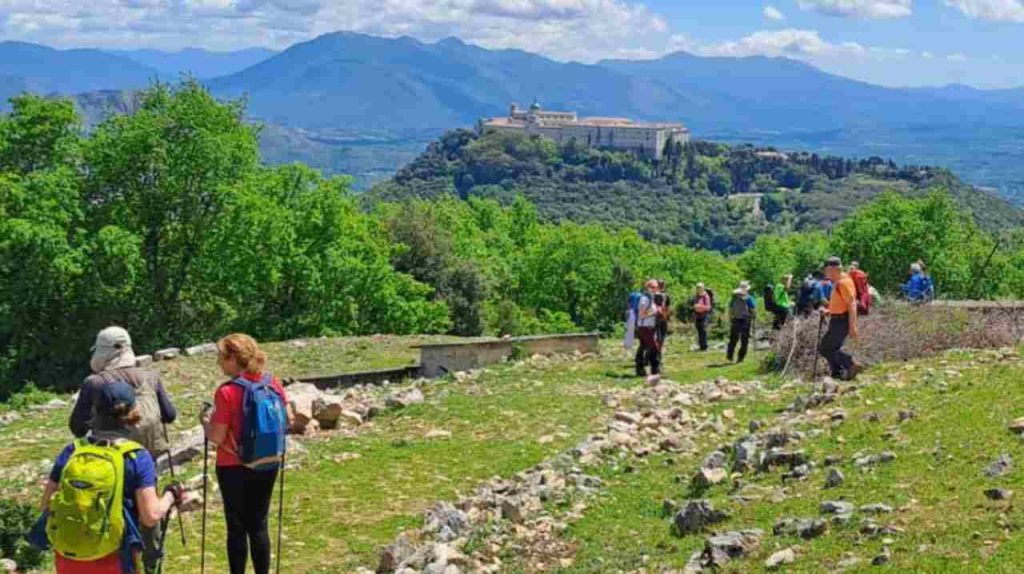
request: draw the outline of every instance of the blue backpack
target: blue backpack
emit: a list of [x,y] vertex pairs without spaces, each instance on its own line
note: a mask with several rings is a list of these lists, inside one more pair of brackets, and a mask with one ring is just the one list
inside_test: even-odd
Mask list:
[[644,294],[640,292],[632,292],[629,296],[628,303],[630,311],[631,310],[637,315],[639,311],[639,305],[642,298]]
[[244,465],[255,470],[271,470],[277,468],[283,460],[286,447],[287,416],[283,399],[272,386],[272,375],[264,374],[260,382],[252,382],[240,377],[231,381],[245,390],[242,404],[243,424],[240,456]]

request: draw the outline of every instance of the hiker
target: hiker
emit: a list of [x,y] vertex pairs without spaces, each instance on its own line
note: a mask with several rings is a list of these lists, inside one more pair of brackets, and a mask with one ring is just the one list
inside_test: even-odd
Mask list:
[[924,271],[923,264],[919,261],[910,265],[911,278],[900,288],[909,301],[916,303],[920,303],[930,300],[934,297],[934,286],[930,278]]
[[858,338],[858,313],[855,283],[850,275],[842,271],[841,260],[837,257],[830,257],[825,263],[825,272],[836,287],[825,312],[829,319],[828,331],[819,344],[819,352],[828,362],[832,377],[847,380],[853,380],[860,370],[850,354],[844,352],[842,348],[847,337]]
[[654,302],[654,296],[657,292],[658,284],[654,279],[645,282],[645,290],[638,303],[636,333],[640,344],[635,357],[636,375],[642,377],[647,376],[647,366],[650,365],[650,375],[659,375],[661,371],[661,364],[660,345],[656,335],[657,318],[659,313],[658,309]]
[[[177,412],[155,371],[136,367],[136,360],[130,335],[123,327],[111,326],[100,331],[96,337],[90,364],[93,374],[86,378],[80,390],[69,421],[69,426],[73,435],[78,438],[85,437],[92,428],[95,417],[95,399],[104,386],[121,380],[131,386],[135,393],[135,404],[141,418],[139,422],[128,429],[128,437],[145,448],[154,460],[169,454],[170,446],[167,442],[164,425],[173,423],[177,417]],[[145,546],[142,558],[146,574],[159,572],[161,563],[164,533],[158,524],[152,527],[144,526],[141,532]]]
[[730,321],[731,325],[729,342],[727,349],[727,359],[732,363],[738,341],[740,345],[737,362],[742,363],[745,359],[747,353],[752,323],[755,318],[756,308],[756,300],[750,293],[750,285],[748,281],[742,281],[733,293],[729,308]]
[[[207,439],[216,447],[216,474],[222,497],[227,528],[227,548],[230,574],[245,574],[248,555],[251,555],[255,574],[269,574],[271,558],[271,546],[267,518],[280,464],[261,466],[243,459],[253,447],[243,437],[243,428],[254,423],[252,413],[248,417],[242,400],[253,394],[248,389],[260,383],[278,398],[288,427],[292,420],[286,393],[279,380],[264,371],[266,356],[252,337],[244,334],[230,334],[217,342],[219,368],[233,380],[223,384],[215,391],[213,412],[201,417]],[[286,428],[282,428],[281,441]]]
[[695,295],[691,300],[691,304],[697,335],[699,350],[705,353],[708,349],[707,328],[713,308],[713,301],[711,293],[705,286],[703,282],[696,285],[696,291]]
[[184,492],[180,484],[174,483],[165,488],[161,496],[156,494],[157,476],[153,455],[140,444],[131,440],[132,431],[143,419],[134,386],[124,381],[118,380],[98,386],[91,396],[93,415],[89,434],[67,445],[57,458],[46,483],[41,506],[45,523],[45,540],[34,535],[32,543],[44,548],[48,546],[54,549],[57,574],[136,574],[140,551],[144,548],[140,529],[155,529],[173,506],[181,502]]
[[[773,318],[772,329],[778,331],[785,325],[793,309],[793,304],[789,295],[789,291],[792,286],[792,274],[782,275],[780,282],[774,285],[770,285],[766,287],[766,295],[765,306],[767,311],[773,314]],[[771,303],[769,303],[767,295],[771,294]]]
[[666,282],[663,280],[657,280],[658,290],[654,295],[654,303],[658,309],[658,313],[656,319],[656,335],[660,349],[664,349],[665,343],[667,337],[671,307],[671,299],[666,290]]
[[856,289],[857,309],[858,317],[863,317],[870,314],[870,310],[874,300],[868,274],[860,268],[859,262],[853,261],[850,265],[849,274],[855,285]]
[[815,273],[807,275],[801,285],[798,295],[796,307],[797,314],[803,317],[807,317],[814,311],[818,310],[826,300],[823,293],[821,283],[824,277],[821,273],[816,271]]

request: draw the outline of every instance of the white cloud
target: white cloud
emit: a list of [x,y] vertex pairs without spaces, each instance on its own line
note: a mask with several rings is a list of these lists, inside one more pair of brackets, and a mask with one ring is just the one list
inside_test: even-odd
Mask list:
[[663,18],[643,4],[628,0],[90,0],[85,12],[82,0],[0,0],[0,34],[6,39],[34,41],[65,47],[85,46],[181,48],[187,45],[226,50],[255,44],[280,48],[322,33],[346,30],[392,37],[406,34],[427,41],[453,36],[490,48],[520,48],[565,60],[574,59],[589,62],[608,57],[655,57],[687,46],[685,39],[673,33]]
[[845,17],[854,17],[870,19],[893,19],[911,16],[913,12],[913,0],[798,0],[798,5],[805,10],[810,10],[829,15]]
[[947,55],[946,60],[950,62],[954,62],[958,63],[965,62],[968,60],[967,56],[962,53],[955,53]]
[[781,21],[785,19],[785,16],[780,10],[773,6],[765,6],[762,12],[763,17],[769,20],[776,21]]
[[791,28],[780,30],[765,30],[756,32],[741,39],[703,47],[697,51],[705,55],[740,57],[758,55],[778,57],[789,57],[799,59],[812,59],[818,57],[853,56],[863,56],[869,53],[868,49],[856,42],[831,43],[823,39],[817,31]]
[[1019,22],[1024,23],[1024,0],[945,0],[945,4],[958,9],[967,16],[980,19],[996,21]]
[[921,53],[921,57],[926,60],[930,60],[934,59],[934,54],[929,51],[925,51]]

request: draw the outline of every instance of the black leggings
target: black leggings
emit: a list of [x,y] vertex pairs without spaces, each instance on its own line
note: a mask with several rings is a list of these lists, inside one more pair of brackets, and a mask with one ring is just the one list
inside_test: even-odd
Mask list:
[[224,506],[224,510],[227,526],[227,547],[230,570],[230,574],[246,574],[247,554],[251,554],[255,574],[270,574],[271,548],[267,518],[278,470],[256,471],[243,466],[233,467],[218,467],[216,471]]

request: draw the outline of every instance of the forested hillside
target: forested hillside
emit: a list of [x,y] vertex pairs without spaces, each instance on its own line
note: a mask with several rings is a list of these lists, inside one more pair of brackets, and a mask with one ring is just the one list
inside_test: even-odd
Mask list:
[[972,214],[984,229],[998,230],[1020,226],[1024,219],[1021,211],[1003,200],[964,183],[946,170],[932,167],[900,166],[881,158],[853,159],[805,153],[782,153],[770,148],[734,147],[708,142],[675,143],[666,158],[659,162],[642,159],[630,153],[598,150],[571,142],[562,146],[550,140],[517,134],[488,133],[481,136],[470,130],[455,130],[444,135],[390,181],[375,187],[367,197],[368,201],[436,198],[446,194],[495,199],[507,204],[522,195],[536,205],[543,220],[603,224],[636,229],[647,240],[734,252],[743,251],[759,234],[827,229],[885,190],[916,198],[936,189],[948,192],[965,212]]

